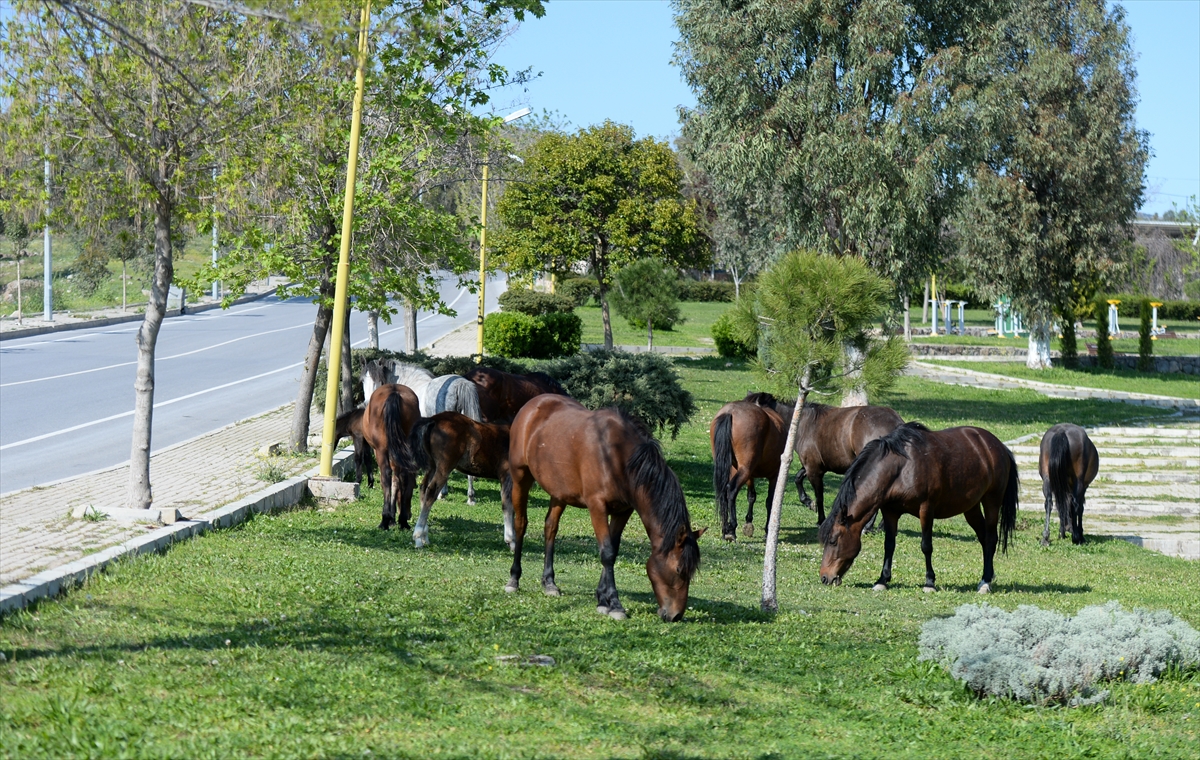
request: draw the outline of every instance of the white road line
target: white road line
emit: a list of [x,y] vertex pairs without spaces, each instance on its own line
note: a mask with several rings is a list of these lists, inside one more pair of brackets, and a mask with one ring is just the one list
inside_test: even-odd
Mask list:
[[[155,363],[188,356],[224,346],[244,340],[295,329],[312,326],[310,322],[303,324],[261,332],[236,338],[216,344],[173,355],[156,358]],[[0,384],[0,388],[8,387],[69,377],[117,368],[136,365],[138,361],[130,361],[68,373]]]
[[[281,368],[227,383],[158,403],[154,404],[154,409],[173,404],[199,396],[286,371],[302,366],[304,362],[298,362]],[[0,451],[6,450],[107,422],[125,417],[132,416],[135,412],[131,410],[126,412],[51,432],[0,446]]]

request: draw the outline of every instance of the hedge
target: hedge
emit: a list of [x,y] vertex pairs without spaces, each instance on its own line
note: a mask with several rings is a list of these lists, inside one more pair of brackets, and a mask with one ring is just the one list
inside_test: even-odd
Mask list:
[[[1200,318],[1200,301],[1186,300],[1167,300],[1151,299],[1164,304],[1158,307],[1158,316],[1160,320],[1173,320],[1189,322],[1193,322]],[[1140,302],[1148,296],[1130,294],[1098,295],[1097,301],[1104,302],[1110,299],[1116,299],[1122,301],[1118,306],[1118,313],[1120,317],[1131,318],[1140,318]],[[1107,303],[1103,305],[1107,312]]]
[[721,281],[701,281],[684,278],[679,281],[679,297],[680,301],[697,302],[733,302],[735,293],[734,283]]
[[582,333],[582,318],[571,312],[553,312],[537,316],[514,312],[506,311],[487,315],[484,321],[484,348],[488,353],[506,357],[549,358],[573,354],[579,350]]
[[557,312],[570,312],[577,306],[572,299],[556,293],[548,293],[518,288],[508,290],[499,297],[499,303],[503,311],[521,313],[534,317]]

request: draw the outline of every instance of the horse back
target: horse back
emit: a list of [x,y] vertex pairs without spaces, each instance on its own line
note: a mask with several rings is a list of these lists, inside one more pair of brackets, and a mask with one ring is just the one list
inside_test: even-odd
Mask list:
[[1048,476],[1051,443],[1056,435],[1063,434],[1067,440],[1072,474],[1087,488],[1098,473],[1098,452],[1094,444],[1090,439],[1085,429],[1072,423],[1058,423],[1050,428],[1043,436],[1040,444],[1039,471],[1044,481]]
[[419,403],[415,393],[408,386],[396,384],[384,384],[375,389],[368,401],[361,419],[362,434],[365,441],[374,448],[381,451],[386,449],[387,439],[383,416],[384,407],[390,397],[397,394],[400,398],[402,414],[402,426],[407,434],[421,416]]
[[922,450],[911,451],[900,480],[913,496],[930,503],[938,519],[957,515],[977,505],[990,495],[998,500],[1003,497],[1015,461],[1007,447],[991,432],[978,427],[963,426],[927,432]]
[[781,456],[786,439],[788,422],[775,408],[744,400],[728,403],[719,411],[710,430],[710,443],[715,432],[716,418],[725,413],[731,417],[731,435],[735,458],[739,463],[754,467],[754,463],[763,463],[764,473],[757,472],[760,468],[755,467],[754,477],[773,477],[779,466],[778,462]]

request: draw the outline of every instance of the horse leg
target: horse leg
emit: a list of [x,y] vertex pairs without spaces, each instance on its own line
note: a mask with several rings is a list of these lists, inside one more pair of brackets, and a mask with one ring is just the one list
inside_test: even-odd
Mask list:
[[1053,496],[1049,480],[1043,480],[1043,493],[1045,501],[1045,518],[1043,536],[1041,542],[1042,546],[1050,546],[1050,524],[1051,514],[1053,507]]
[[932,538],[934,519],[931,514],[931,505],[925,504],[920,508],[922,533],[921,546],[926,562],[926,578],[923,590],[927,592],[936,591],[935,580],[935,575],[932,564],[932,557],[933,549]]
[[796,476],[795,481],[801,503],[810,510],[814,509],[813,501],[808,496],[804,488],[804,482],[808,474],[805,466],[801,462],[801,466]]
[[602,570],[596,593],[598,613],[607,615],[620,621],[628,616],[620,602],[615,584],[614,567],[619,548],[621,534],[633,510],[608,516],[604,505],[599,509],[590,509],[594,531],[599,545]]
[[411,529],[410,523],[412,512],[412,496],[416,486],[416,472],[400,472],[399,477],[399,501],[400,510],[399,527],[405,530]]
[[821,470],[808,476],[814,490],[814,497],[819,525],[825,521],[823,477],[825,473]]
[[885,512],[883,516],[885,536],[885,554],[881,574],[872,590],[880,591],[887,590],[892,576],[892,564],[896,542],[900,513]]
[[426,472],[419,490],[421,509],[416,525],[413,530],[413,537],[414,545],[418,548],[422,548],[428,545],[428,519],[430,511],[440,485],[442,485],[447,474],[442,472],[442,467]]
[[560,519],[565,506],[564,502],[552,501],[546,517],[544,532],[545,549],[544,558],[544,567],[542,583],[544,593],[549,596],[562,596],[555,582],[554,563],[555,543]]
[[[747,482],[747,498],[748,506],[742,531],[744,537],[749,538],[753,536],[753,510],[757,495],[754,478],[750,478]],[[770,497],[768,497],[768,504],[770,504]]]
[[[979,593],[990,593],[992,583],[994,579],[994,568],[993,563],[995,550],[998,540],[996,520],[988,521],[978,504],[964,513],[965,519],[975,532],[983,550],[983,576],[978,588]],[[998,521],[998,507],[989,511],[995,514]]]
[[530,482],[520,480],[514,471],[511,495],[512,509],[511,517],[513,534],[512,543],[512,548],[514,556],[510,572],[510,579],[504,590],[509,593],[516,592],[519,588],[519,583],[522,572],[521,561],[523,546],[523,542],[527,526],[527,502]]
[[381,456],[379,451],[375,451],[380,470],[380,479],[383,501],[382,519],[379,528],[387,531],[395,522],[395,506],[392,496],[393,474],[390,466],[390,462],[385,456]]
[[1082,522],[1082,518],[1084,506],[1084,495],[1086,486],[1083,486],[1081,479],[1077,479],[1072,494],[1072,502],[1070,510],[1072,539],[1072,543],[1078,545],[1084,543],[1084,538]]
[[736,537],[736,501],[738,493],[744,485],[751,481],[750,470],[746,467],[739,467],[727,485],[725,493],[720,497],[725,500],[721,512],[723,538],[727,541],[734,541]]
[[468,475],[468,482],[467,501],[468,505],[475,505],[476,503],[474,483],[474,476]]

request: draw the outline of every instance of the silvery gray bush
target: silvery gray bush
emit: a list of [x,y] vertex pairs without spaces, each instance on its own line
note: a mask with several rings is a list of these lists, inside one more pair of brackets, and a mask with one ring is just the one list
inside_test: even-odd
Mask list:
[[1083,607],[1074,618],[1026,604],[1011,613],[989,605],[963,604],[952,617],[928,621],[921,630],[919,659],[939,661],[979,696],[990,695],[1037,703],[1063,702],[1074,706],[1101,702],[1109,692],[1095,689],[1100,682],[1116,680],[1149,683],[1169,667],[1194,667],[1200,664],[1200,633],[1168,611],[1125,610],[1114,600],[1102,606]]

